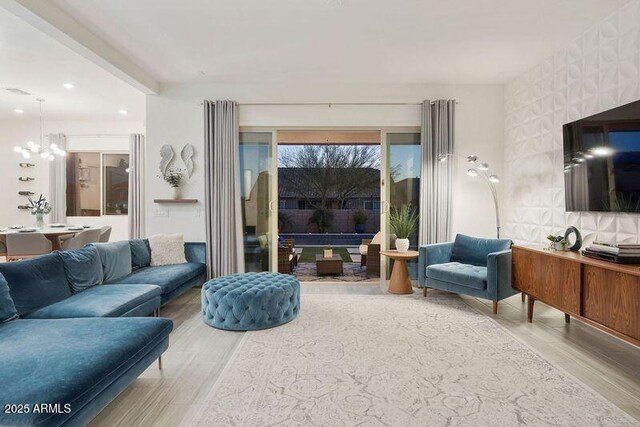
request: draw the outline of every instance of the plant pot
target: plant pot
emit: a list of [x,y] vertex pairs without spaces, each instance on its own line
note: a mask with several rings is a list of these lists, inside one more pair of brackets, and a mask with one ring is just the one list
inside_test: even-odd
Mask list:
[[333,256],[333,254],[332,249],[324,249],[323,252],[323,257],[326,258],[332,258]]
[[182,191],[181,187],[172,187],[173,193],[173,199],[177,200],[182,198]]
[[409,239],[402,239],[398,238],[395,242],[396,248],[398,252],[406,252],[409,250],[409,246],[410,244]]
[[355,226],[355,232],[358,233],[364,233],[365,231],[365,224],[356,223]]
[[566,248],[565,247],[564,243],[560,242],[554,242],[554,244],[553,245],[555,250],[562,251]]

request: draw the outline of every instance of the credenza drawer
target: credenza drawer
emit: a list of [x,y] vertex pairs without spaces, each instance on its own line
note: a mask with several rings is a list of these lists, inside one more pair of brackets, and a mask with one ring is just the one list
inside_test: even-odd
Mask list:
[[594,266],[585,265],[583,275],[583,316],[588,319],[636,339],[640,339],[640,308],[637,304],[640,300],[640,277]]

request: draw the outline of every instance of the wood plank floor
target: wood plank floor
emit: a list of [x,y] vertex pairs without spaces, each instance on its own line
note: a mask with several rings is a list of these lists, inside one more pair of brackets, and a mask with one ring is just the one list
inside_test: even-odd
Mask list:
[[[200,288],[192,290],[163,308],[162,315],[172,319],[175,324],[170,346],[163,356],[163,371],[158,370],[157,363],[152,366],[92,421],[91,426],[175,426],[180,424],[188,415],[202,406],[210,389],[243,337],[243,333],[221,331],[203,324],[200,314]],[[526,307],[518,295],[501,302],[496,320],[515,335],[540,352],[545,358],[566,370],[626,412],[640,421],[640,349],[575,320],[566,325],[563,313],[536,301],[533,325],[526,322]],[[302,285],[302,293],[373,294],[381,292],[377,284],[310,283]],[[491,302],[463,296],[464,302],[491,317]]]

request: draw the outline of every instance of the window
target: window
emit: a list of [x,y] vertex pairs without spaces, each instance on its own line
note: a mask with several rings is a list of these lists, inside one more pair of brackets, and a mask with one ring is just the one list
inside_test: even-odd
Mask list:
[[124,153],[77,152],[69,152],[67,159],[67,217],[80,216],[128,215],[128,207],[129,155]]

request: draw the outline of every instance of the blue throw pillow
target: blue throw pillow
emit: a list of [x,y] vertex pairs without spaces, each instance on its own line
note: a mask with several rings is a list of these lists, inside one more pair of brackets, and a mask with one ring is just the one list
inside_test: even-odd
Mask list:
[[97,249],[92,246],[87,246],[81,249],[59,252],[63,262],[68,281],[73,293],[78,293],[96,285],[100,285],[103,281],[103,271],[100,256]]
[[52,253],[27,260],[15,262],[0,263],[0,272],[8,283],[11,295],[18,313],[22,316],[38,309],[58,302],[71,296],[71,290],[66,275],[63,262],[58,253]]
[[512,241],[508,239],[491,239],[477,238],[461,234],[457,234],[452,249],[451,261],[478,266],[487,266],[487,257],[489,253],[497,252],[510,249]]
[[149,244],[147,239],[138,239],[136,240],[130,240],[129,242],[131,253],[131,264],[133,270],[149,266],[151,261],[151,257]]
[[13,301],[10,295],[8,284],[4,277],[0,273],[0,323],[4,323],[17,318],[18,314]]
[[90,245],[96,247],[100,255],[104,276],[104,282],[112,282],[128,275],[132,272],[132,257],[129,242],[127,241],[116,241],[118,242],[102,243],[98,243]]

